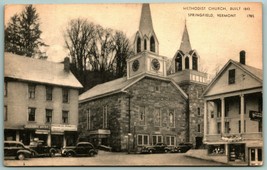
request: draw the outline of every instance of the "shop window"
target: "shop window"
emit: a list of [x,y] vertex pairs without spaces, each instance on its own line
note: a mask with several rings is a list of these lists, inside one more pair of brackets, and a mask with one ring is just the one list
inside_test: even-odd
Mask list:
[[160,109],[158,108],[156,108],[154,112],[154,126],[161,126],[161,116]]
[[175,144],[175,137],[173,136],[166,136],[166,144],[170,146],[174,146]]
[[154,145],[158,143],[162,143],[163,142],[162,138],[163,140],[162,135],[153,135],[152,138],[152,144]]
[[35,97],[35,90],[36,86],[32,84],[29,84],[28,87],[28,94],[30,99],[34,99]]
[[140,120],[140,125],[145,125],[146,124],[145,119],[146,121],[146,117],[145,113],[146,115],[145,111],[145,107],[144,106],[140,107],[139,117],[140,116],[139,118]]
[[245,159],[245,144],[230,144],[229,147],[230,161],[244,161]]
[[68,123],[68,119],[69,111],[62,111],[62,123],[67,124]]
[[68,103],[69,101],[69,90],[67,89],[62,89],[62,93],[63,103]]
[[35,112],[36,108],[29,107],[28,110],[28,121],[35,121]]
[[208,154],[211,155],[224,155],[225,153],[225,145],[223,144],[219,144],[221,145],[208,145]]
[[46,86],[46,100],[51,101],[52,99],[52,94],[53,88],[50,86]]
[[156,51],[155,48],[155,40],[153,36],[151,36],[150,41],[150,50],[151,52],[155,52]]
[[52,123],[52,114],[53,110],[51,109],[46,109],[46,123]]
[[137,136],[137,144],[140,145],[148,145],[149,143],[149,136],[148,135],[144,135],[140,134],[138,135]]
[[228,84],[235,84],[235,69],[231,69],[230,71],[229,69],[228,76]]

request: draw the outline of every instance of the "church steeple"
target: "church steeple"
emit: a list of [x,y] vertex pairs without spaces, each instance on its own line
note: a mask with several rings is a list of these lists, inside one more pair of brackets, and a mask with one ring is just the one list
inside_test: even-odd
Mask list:
[[180,50],[184,53],[188,53],[192,50],[191,46],[188,32],[187,27],[185,22],[185,26],[183,34],[182,39],[180,46],[180,47],[179,51]]
[[136,54],[143,51],[149,51],[158,54],[158,40],[154,31],[153,26],[151,13],[150,6],[149,4],[145,3],[146,4],[142,4],[142,8],[140,20],[139,25],[139,30],[137,31],[134,43],[135,43],[135,52]]
[[150,36],[148,35],[152,32],[154,32],[153,27],[152,19],[151,14],[150,8],[149,4],[144,4],[142,5],[142,9],[141,16],[139,26],[139,30],[143,35],[144,36]]

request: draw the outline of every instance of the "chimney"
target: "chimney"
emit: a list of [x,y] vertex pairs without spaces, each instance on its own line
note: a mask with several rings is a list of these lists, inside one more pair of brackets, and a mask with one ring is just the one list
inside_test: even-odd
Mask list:
[[69,72],[70,68],[70,61],[69,57],[65,57],[64,60],[64,70],[65,72]]
[[245,65],[246,63],[246,53],[243,49],[241,52],[240,50],[240,63]]

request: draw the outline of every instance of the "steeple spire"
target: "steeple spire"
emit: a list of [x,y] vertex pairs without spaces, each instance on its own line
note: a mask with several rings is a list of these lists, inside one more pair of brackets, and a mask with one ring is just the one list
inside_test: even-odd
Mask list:
[[184,53],[190,53],[188,52],[192,50],[191,46],[188,32],[186,22],[185,20],[185,26],[183,34],[181,43],[180,47],[179,51],[180,50]]
[[144,3],[142,6],[141,19],[140,17],[139,31],[144,35],[142,36],[147,35],[148,37],[150,33],[153,32],[154,32],[153,27],[151,14],[150,7],[148,3]]

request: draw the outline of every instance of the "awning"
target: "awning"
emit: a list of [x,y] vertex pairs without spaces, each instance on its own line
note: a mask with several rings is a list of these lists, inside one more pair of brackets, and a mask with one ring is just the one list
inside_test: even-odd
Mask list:
[[51,132],[52,135],[64,135],[64,132]]
[[34,132],[37,134],[48,134],[49,132],[49,130],[38,129]]

